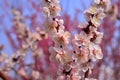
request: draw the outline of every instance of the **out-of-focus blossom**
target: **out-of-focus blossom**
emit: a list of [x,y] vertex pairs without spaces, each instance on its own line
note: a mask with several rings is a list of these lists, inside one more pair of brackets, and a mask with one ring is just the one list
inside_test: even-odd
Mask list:
[[20,68],[22,69],[18,70],[18,74],[22,76],[22,77],[27,76],[26,72],[24,68]]
[[38,49],[34,50],[33,54],[32,52],[33,56],[41,56],[43,54],[43,50],[40,48],[39,47]]
[[43,10],[46,14],[48,17],[52,17],[59,16],[59,12],[61,11],[61,6],[60,8],[59,0],[54,1],[56,0],[49,0],[45,1],[43,0],[42,4],[43,6]]
[[37,71],[32,71],[32,76],[35,80],[39,80],[40,78],[40,73]]
[[96,80],[98,79],[90,78],[85,78],[85,80]]
[[4,62],[4,59],[5,61],[8,56],[6,53],[0,53],[0,63]]

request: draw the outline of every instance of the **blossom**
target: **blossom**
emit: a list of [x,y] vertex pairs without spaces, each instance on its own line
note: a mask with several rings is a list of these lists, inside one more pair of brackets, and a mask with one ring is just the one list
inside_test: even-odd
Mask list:
[[100,26],[101,18],[102,20],[105,16],[105,14],[100,11],[99,10],[100,13],[93,16],[95,17],[91,18],[91,22],[97,27]]
[[58,75],[60,76],[56,79],[59,80],[80,80],[81,78],[81,76],[79,74],[79,68],[70,68],[66,69],[66,66],[59,66]]
[[90,8],[85,11],[85,13],[94,14],[96,14],[98,11],[98,7],[94,6],[91,6]]
[[94,61],[96,61],[98,59],[102,59],[103,57],[103,56],[100,46],[96,44],[92,43],[90,43],[89,46],[90,54],[90,58]]
[[58,48],[52,47],[48,50],[51,52],[50,60],[53,61],[57,61],[59,63],[63,64],[70,61],[69,58],[70,57],[66,54],[65,50],[60,49]]
[[53,40],[57,46],[60,46],[65,47],[62,45],[65,45],[69,43],[70,33],[66,31],[67,32],[60,31],[62,32],[57,33],[54,37],[53,35]]
[[[71,72],[70,80],[80,80],[81,78],[81,76],[79,74],[79,69],[75,69],[73,68]],[[74,71],[75,71],[75,72],[74,73]]]
[[59,16],[59,13],[61,10],[60,6],[55,4],[51,4],[49,7],[50,13],[50,15],[54,17],[55,16]]
[[0,53],[0,63],[1,63],[5,60],[7,60],[5,59],[9,56],[5,53]]
[[76,50],[72,57],[75,61],[76,59],[76,62],[80,64],[80,63],[84,63],[88,61],[90,59],[88,58],[89,52],[88,47],[84,46],[81,46],[81,47],[77,49],[75,47]]
[[6,58],[8,59],[5,59],[4,65],[2,71],[3,71],[8,74],[10,74],[11,69],[14,67],[15,63],[14,64],[11,58]]
[[108,10],[110,6],[110,0],[94,0],[95,4],[93,4],[90,8],[85,11],[86,17],[87,20],[92,22],[94,25],[95,26],[97,27],[100,26],[101,18],[102,20],[105,16],[105,11],[109,11]]
[[50,18],[48,18],[46,22],[48,23],[45,23],[46,32],[50,33],[48,34],[54,35],[56,33],[63,31],[64,29],[63,22],[64,24],[63,20],[59,19],[61,20],[59,20],[55,18],[55,20],[53,20]]
[[100,3],[101,7],[102,7],[106,10],[104,11],[108,11],[110,7],[111,1],[109,0],[94,0],[95,4],[98,4],[99,5]]
[[87,21],[91,21],[90,20],[94,14],[96,14],[98,11],[98,7],[94,6],[92,6],[88,9],[84,11],[86,12],[83,13],[85,13],[85,17]]
[[24,68],[20,68],[22,69],[18,70],[18,74],[22,76],[23,77],[25,77],[27,74]]
[[103,37],[103,33],[95,31],[93,34],[93,38],[92,36],[91,41],[92,41],[97,44],[101,44],[100,43]]
[[32,71],[32,77],[36,80],[38,80],[40,77],[40,73],[37,71]]
[[59,16],[59,12],[61,11],[61,8],[59,4],[59,0],[47,0],[49,1],[44,1],[42,2],[43,8],[44,13],[45,12],[48,17],[52,17]]
[[94,25],[94,26],[98,27],[100,25],[101,19],[103,19],[105,16],[104,9],[99,7],[93,6],[92,6],[87,10],[85,11],[86,15],[86,19],[89,21],[90,19],[91,21]]
[[50,12],[48,7],[43,7],[43,9],[44,13],[48,16],[50,16]]
[[84,45],[88,45],[89,43],[89,39],[86,33],[82,31],[80,34],[76,34],[73,40],[74,45],[75,43],[79,48],[80,44],[81,46]]
[[23,20],[22,15],[21,17],[21,12],[19,10],[13,9],[12,8],[12,12],[14,15],[14,19],[18,22],[21,20]]
[[65,51],[61,51],[56,55],[56,59],[59,63],[63,64],[69,62],[69,58],[66,53]]
[[35,32],[33,33],[29,33],[28,38],[26,40],[26,47],[29,47],[33,50],[37,48],[37,45],[36,45],[39,40],[41,40],[41,37],[39,33]]
[[57,25],[58,26],[57,22],[52,20],[48,18],[47,21],[46,19],[47,25],[45,22],[45,27],[47,32],[49,33],[53,32],[54,33],[58,32],[56,30]]
[[[83,49],[82,51],[81,49],[81,53],[77,54],[77,58],[78,62],[79,62],[83,63],[88,61],[88,51],[89,50],[85,51],[87,49]],[[83,51],[84,51],[84,52],[83,53]]]
[[16,31],[18,35],[18,38],[23,39],[28,37],[29,31],[29,30],[24,23],[19,22],[15,22],[16,26],[17,26]]

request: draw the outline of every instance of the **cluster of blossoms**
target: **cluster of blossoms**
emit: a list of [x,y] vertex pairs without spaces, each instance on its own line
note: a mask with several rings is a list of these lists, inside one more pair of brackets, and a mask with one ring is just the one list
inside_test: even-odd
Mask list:
[[94,3],[92,3],[91,7],[85,11],[85,14],[87,22],[83,25],[79,25],[82,30],[79,34],[75,34],[74,36],[67,31],[63,30],[65,29],[64,22],[62,19],[59,19],[60,14],[58,13],[61,11],[60,2],[59,0],[43,0],[43,10],[46,15],[45,29],[47,33],[48,33],[50,37],[54,42],[54,46],[49,48],[50,54],[51,52],[50,60],[56,62],[58,65],[57,78],[54,80],[97,80],[92,78],[91,77],[90,79],[89,74],[91,74],[91,69],[92,71],[94,62],[100,59],[102,59],[103,55],[101,49],[99,45],[101,42],[103,35],[103,33],[102,33],[97,30],[100,25],[101,21],[105,16],[106,12],[109,10],[110,4],[110,0],[94,0]]
[[[20,48],[11,56],[10,56],[2,51],[4,47],[1,44],[0,47],[0,68],[1,66],[0,71],[0,78],[1,76],[0,80],[1,80],[1,78],[5,80],[11,80],[9,79],[4,75],[10,76],[11,75],[11,71],[12,71],[16,72],[14,73],[19,75],[25,80],[31,80],[29,79],[29,75],[33,78],[31,79],[37,80],[41,79],[40,74],[41,73],[37,70],[36,69],[37,64],[36,64],[37,62],[35,61],[29,65],[30,64],[26,65],[24,62],[26,58],[28,52],[31,52],[32,53],[32,57],[35,58],[35,59],[40,57],[43,53],[43,51],[41,47],[38,47],[38,42],[44,38],[48,38],[47,34],[38,27],[36,28],[34,32],[31,32],[27,26],[26,28],[26,25],[23,20],[25,19],[21,16],[21,13],[17,10],[13,9],[12,12],[13,10],[14,18],[14,27],[15,25],[16,34],[17,34],[19,39],[21,43]],[[27,67],[32,68],[31,71],[27,71],[26,68]],[[5,75],[3,74],[4,72],[5,74]],[[34,65],[36,66],[33,66]],[[37,76],[34,76],[35,75]]]

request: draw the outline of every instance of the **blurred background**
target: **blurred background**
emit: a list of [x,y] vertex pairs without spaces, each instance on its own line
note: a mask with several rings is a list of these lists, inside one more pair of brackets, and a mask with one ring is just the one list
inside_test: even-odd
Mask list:
[[[13,8],[19,10],[24,18],[24,22],[30,30],[34,30],[34,28],[40,26],[38,27],[42,28],[43,20],[44,17],[42,13],[41,6],[41,0],[0,0],[0,45],[4,45],[4,47],[3,52],[8,53],[6,54],[11,55],[17,51],[20,47],[19,45],[21,44],[18,39],[15,31],[14,18],[12,11]],[[95,67],[91,76],[99,79],[100,80],[120,80],[120,0],[112,0],[112,10],[102,22],[101,26],[100,26],[99,30],[104,33],[104,37],[102,42],[101,45],[102,50],[104,55],[104,58],[97,63],[96,62]],[[62,8],[61,17],[62,18],[64,19],[65,23],[64,23],[66,30],[70,31],[71,33],[76,32],[80,32],[80,30],[78,27],[79,22],[85,22],[84,14],[84,10],[88,8],[93,0],[60,0]],[[47,44],[49,40],[45,40],[40,42],[39,41],[39,46],[43,46],[43,49],[45,53],[46,54],[50,52],[46,51],[46,47],[47,47],[51,46]],[[26,60],[26,64],[32,63],[31,62],[31,58],[29,55]],[[44,41],[46,44],[43,44]]]

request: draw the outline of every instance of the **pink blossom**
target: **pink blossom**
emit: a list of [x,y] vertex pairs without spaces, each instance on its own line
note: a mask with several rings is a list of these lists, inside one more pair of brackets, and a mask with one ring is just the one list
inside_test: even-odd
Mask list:
[[5,59],[9,56],[5,53],[1,53],[0,56],[0,63],[1,63],[5,60],[7,60]]
[[26,76],[27,74],[25,70],[23,69],[25,68],[21,68],[18,72],[18,74],[22,76]]
[[32,77],[36,80],[40,79],[40,73],[37,71],[32,71]]
[[100,46],[97,45],[93,43],[92,42],[89,46],[90,54],[90,58],[94,61],[96,61],[98,59],[102,59],[103,57],[103,56]]

